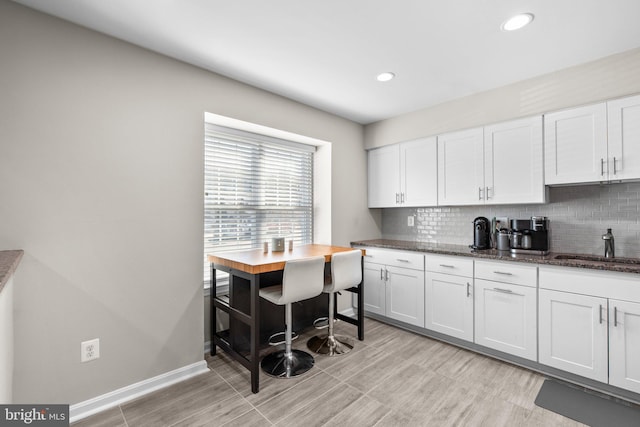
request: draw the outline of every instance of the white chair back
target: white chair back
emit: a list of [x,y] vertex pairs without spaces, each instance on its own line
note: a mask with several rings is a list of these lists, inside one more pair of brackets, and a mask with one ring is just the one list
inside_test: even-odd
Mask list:
[[284,269],[282,287],[282,298],[281,303],[284,304],[300,301],[314,297],[322,293],[324,285],[324,270],[325,260],[324,256],[319,256],[296,260],[287,261]]
[[352,251],[340,252],[332,255],[331,265],[332,283],[330,291],[335,292],[359,285],[362,281],[362,251],[358,249]]

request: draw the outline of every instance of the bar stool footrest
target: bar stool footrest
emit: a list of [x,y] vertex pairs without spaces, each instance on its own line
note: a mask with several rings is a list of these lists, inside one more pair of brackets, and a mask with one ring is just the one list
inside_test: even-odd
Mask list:
[[324,329],[328,328],[329,324],[329,320],[328,317],[323,317],[316,319],[313,323],[314,328],[317,329]]
[[[269,346],[276,346],[287,343],[286,342],[286,333],[284,332],[277,332],[269,337],[268,342]],[[296,340],[299,336],[296,332],[292,332],[292,341]],[[278,338],[282,339],[278,341],[273,341],[277,338]]]

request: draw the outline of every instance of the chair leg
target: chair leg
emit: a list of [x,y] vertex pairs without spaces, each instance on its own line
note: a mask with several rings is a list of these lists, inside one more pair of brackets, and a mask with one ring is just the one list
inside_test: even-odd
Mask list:
[[303,374],[313,367],[315,361],[312,355],[300,350],[292,350],[292,307],[290,303],[285,305],[285,349],[271,353],[264,357],[261,362],[261,367],[266,374],[274,377],[283,378],[291,378]]
[[325,354],[332,356],[348,353],[353,347],[354,343],[353,339],[347,337],[334,335],[335,293],[329,293],[329,315],[328,334],[324,336],[317,335],[311,338],[307,343],[308,348],[312,351],[319,354]]

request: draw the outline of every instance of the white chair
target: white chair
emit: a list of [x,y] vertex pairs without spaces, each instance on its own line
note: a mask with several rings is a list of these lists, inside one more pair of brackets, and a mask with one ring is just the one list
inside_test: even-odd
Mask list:
[[297,260],[287,261],[284,268],[282,284],[259,289],[259,296],[276,305],[285,305],[285,349],[266,355],[261,362],[261,367],[266,374],[281,378],[288,378],[300,375],[312,368],[314,364],[314,357],[306,352],[299,350],[292,350],[291,346],[292,338],[292,303],[312,298],[322,293],[324,282],[324,268],[325,262],[324,255]]
[[335,336],[333,331],[334,327],[335,293],[345,289],[357,286],[362,282],[362,254],[361,250],[353,250],[355,251],[340,252],[333,255],[331,261],[331,283],[325,285],[323,291],[329,294],[328,334],[323,336],[317,335],[311,338],[307,343],[308,348],[316,353],[332,356],[348,353],[353,347],[354,341],[350,338],[342,336]]

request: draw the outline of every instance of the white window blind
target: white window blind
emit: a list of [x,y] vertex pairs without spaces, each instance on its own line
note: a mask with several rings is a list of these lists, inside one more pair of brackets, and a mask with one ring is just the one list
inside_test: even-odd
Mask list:
[[293,240],[295,244],[305,244],[313,242],[313,153],[316,147],[205,123],[204,242],[204,282],[206,287],[210,280],[210,266],[207,260],[207,254],[256,248],[262,248],[263,242],[268,241],[271,249],[271,237],[283,237],[287,240]]

